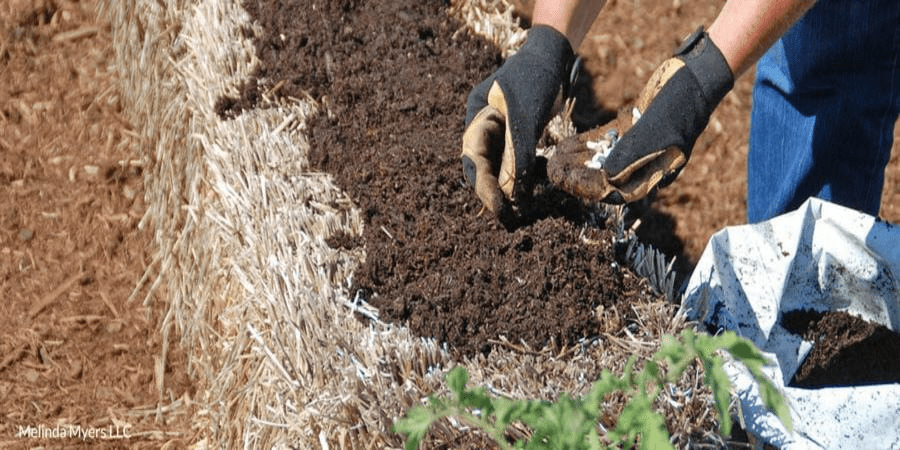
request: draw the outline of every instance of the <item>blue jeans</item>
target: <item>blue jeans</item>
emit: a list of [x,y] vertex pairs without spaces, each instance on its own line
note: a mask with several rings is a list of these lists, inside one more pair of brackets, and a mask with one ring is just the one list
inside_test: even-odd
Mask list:
[[900,0],[821,0],[758,61],[756,83],[753,94],[748,161],[748,222],[755,223],[795,209],[809,197],[814,196],[874,215],[878,215],[884,179],[884,169],[890,157],[894,126],[900,112]]

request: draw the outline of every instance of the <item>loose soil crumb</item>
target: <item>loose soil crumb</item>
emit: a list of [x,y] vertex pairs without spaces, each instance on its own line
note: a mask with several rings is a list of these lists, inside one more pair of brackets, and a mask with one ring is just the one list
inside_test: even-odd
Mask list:
[[[482,205],[464,182],[459,157],[465,99],[472,87],[499,67],[500,56],[490,45],[459,30],[463,27],[449,18],[441,2],[383,1],[363,2],[281,2],[276,5],[245,2],[245,7],[266,32],[256,40],[263,68],[238,99],[220,100],[220,113],[227,116],[253,105],[245,100],[259,97],[246,91],[267,88],[282,80],[288,80],[279,93],[299,97],[305,92],[322,99],[332,112],[312,124],[313,148],[309,159],[315,168],[332,174],[357,203],[365,218],[366,261],[355,272],[355,288],[380,311],[381,319],[406,324],[418,335],[437,339],[462,354],[486,353],[502,337],[517,345],[521,342],[538,349],[548,345],[569,345],[606,331],[593,313],[598,307],[617,311],[623,325],[633,314],[630,302],[658,301],[637,278],[614,264],[613,231],[604,229],[602,212],[542,183],[536,189],[534,206],[518,218],[501,224],[494,216],[478,214]],[[328,242],[343,249],[362,243],[337,235]]]
[[844,312],[830,312],[824,313],[808,310],[803,310],[785,314],[783,320],[785,328],[809,341],[813,341],[813,348],[795,374],[790,385],[796,387],[811,388],[876,384],[900,382],[900,334],[896,333],[880,324],[874,324]]

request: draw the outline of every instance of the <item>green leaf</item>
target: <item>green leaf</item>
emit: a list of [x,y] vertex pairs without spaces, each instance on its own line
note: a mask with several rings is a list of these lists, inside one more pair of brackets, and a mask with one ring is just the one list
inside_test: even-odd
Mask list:
[[768,362],[762,352],[757,349],[750,340],[740,338],[735,335],[736,339],[733,343],[725,348],[732,356],[740,360],[745,364],[748,365],[752,364],[758,367],[766,366]]
[[437,411],[439,412],[448,410],[448,408],[445,404],[443,399],[432,395],[428,395],[428,401],[429,409],[433,411]]
[[704,360],[705,382],[712,390],[715,406],[721,420],[723,435],[729,435],[731,431],[731,423],[729,411],[731,382],[723,367],[724,360],[720,357],[715,356]]
[[494,401],[495,414],[496,418],[496,425],[504,429],[510,424],[521,419],[522,415],[527,411],[527,402],[515,401],[503,398],[499,398]]
[[642,425],[641,430],[641,436],[640,447],[643,449],[675,449],[671,442],[662,416],[657,413],[650,411]]
[[660,348],[657,352],[657,360],[668,359],[674,364],[677,364],[686,359],[688,353],[684,344],[668,334],[661,337],[661,343]]
[[[722,421],[723,433],[731,433],[728,409],[730,401],[730,380],[724,370],[720,350],[725,350],[744,363],[759,382],[762,397],[767,407],[778,415],[789,430],[791,426],[789,411],[783,397],[765,378],[761,368],[767,364],[763,354],[749,342],[730,331],[715,337],[686,328],[679,338],[663,335],[659,350],[640,372],[635,372],[635,356],[628,359],[622,377],[615,376],[608,370],[604,370],[585,398],[577,399],[563,393],[556,402],[533,400],[492,399],[483,388],[467,389],[468,372],[459,365],[448,373],[446,379],[453,396],[443,398],[430,396],[428,406],[414,408],[391,428],[407,437],[406,449],[416,449],[435,420],[448,415],[456,415],[487,432],[502,448],[510,448],[502,434],[511,423],[521,422],[532,431],[532,439],[515,443],[515,449],[567,449],[604,448],[596,428],[604,397],[619,390],[630,397],[615,426],[606,436],[617,447],[632,448],[638,440],[642,448],[673,448],[662,415],[652,410],[652,406],[666,379],[675,382],[690,364],[699,359],[705,371],[704,383],[711,387],[717,412]],[[478,408],[482,414],[475,416],[467,410]],[[666,377],[662,376],[664,362]]]
[[659,373],[660,373],[658,365],[655,361],[647,361],[644,368],[644,374],[651,380],[655,381],[659,381]]
[[774,385],[765,376],[761,369],[770,364],[764,354],[748,340],[740,337],[732,331],[722,334],[722,340],[726,342],[723,347],[736,359],[742,362],[750,371],[757,382],[765,407],[777,415],[788,431],[792,431],[792,420],[788,407],[784,398]]
[[[664,335],[661,339],[661,346],[654,357],[654,361],[669,361],[669,369],[667,379],[671,382],[675,382],[685,369],[694,359],[696,352],[687,344],[679,341],[675,338],[669,335]],[[692,332],[687,334],[692,342]]]
[[762,378],[756,378],[760,389],[760,394],[763,400],[765,407],[777,415],[782,423],[790,433],[793,429],[793,424],[789,409],[784,398],[774,385],[763,376]]
[[544,420],[545,410],[549,407],[549,403],[536,400],[532,400],[523,402],[524,408],[518,413],[518,419],[534,430],[537,427],[541,426]]
[[417,406],[408,411],[406,417],[399,420],[391,426],[391,431],[406,436],[407,440],[404,447],[407,450],[413,450],[417,449],[432,423],[437,417],[425,408],[420,406]]
[[461,366],[456,366],[446,376],[448,386],[452,392],[459,396],[464,392],[468,379],[468,374],[465,368]]
[[459,394],[459,401],[462,407],[480,409],[484,415],[490,415],[494,409],[491,398],[485,394],[483,389],[471,389],[463,392]]

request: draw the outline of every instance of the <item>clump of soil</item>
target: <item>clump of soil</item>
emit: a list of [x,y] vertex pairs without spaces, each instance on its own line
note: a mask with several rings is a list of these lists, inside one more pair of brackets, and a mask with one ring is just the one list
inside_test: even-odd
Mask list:
[[880,324],[874,324],[844,312],[833,311],[824,313],[808,310],[802,310],[784,314],[783,325],[790,331],[812,342],[814,347],[795,374],[790,385],[796,387],[811,388],[892,383],[900,382],[900,335]]
[[[620,311],[618,317],[633,317],[632,301],[656,301],[643,283],[614,264],[613,231],[604,228],[602,212],[539,181],[532,206],[520,218],[502,223],[488,214],[480,214],[481,203],[464,181],[459,157],[466,97],[471,88],[499,67],[500,56],[492,46],[464,32],[461,25],[449,18],[443,2],[378,0],[366,2],[294,1],[273,3],[245,2],[244,6],[266,32],[255,40],[262,67],[240,98],[220,100],[219,113],[226,117],[255,106],[253,89],[265,89],[284,79],[281,95],[300,97],[306,92],[324,101],[332,113],[320,116],[311,126],[312,146],[310,161],[315,168],[334,175],[339,185],[349,193],[365,216],[366,261],[355,271],[355,287],[379,310],[383,319],[408,325],[415,333],[447,343],[459,354],[487,353],[500,336],[538,348],[550,344],[569,345],[603,330],[593,311],[598,307]],[[362,243],[347,236],[335,236],[328,242],[336,248],[351,248]]]

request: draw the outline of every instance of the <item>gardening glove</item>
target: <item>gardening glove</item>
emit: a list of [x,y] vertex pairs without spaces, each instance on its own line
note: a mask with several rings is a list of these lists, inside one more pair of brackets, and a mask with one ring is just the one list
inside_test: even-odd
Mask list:
[[658,187],[663,187],[672,182],[684,166],[698,137],[705,128],[713,111],[734,85],[734,77],[725,58],[701,26],[675,52],[673,57],[665,61],[654,73],[638,99],[637,108],[641,115],[630,129],[614,146],[602,166],[613,189],[604,200],[609,203],[626,203],[641,199]]
[[528,30],[527,43],[495,72],[472,90],[467,99],[466,129],[463,137],[462,158],[464,176],[486,208],[496,214],[508,209],[507,199],[514,203],[530,196],[533,186],[532,174],[535,162],[535,147],[551,117],[551,111],[558,95],[567,87],[575,55],[566,37],[555,29],[544,26],[537,26]]

